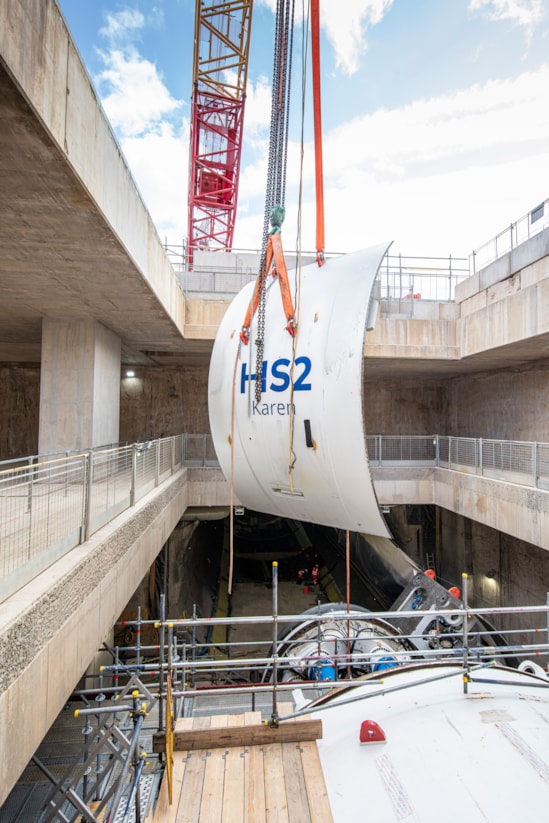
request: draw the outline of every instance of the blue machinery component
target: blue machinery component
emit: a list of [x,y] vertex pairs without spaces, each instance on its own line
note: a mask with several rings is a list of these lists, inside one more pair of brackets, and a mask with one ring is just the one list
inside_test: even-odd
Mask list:
[[318,661],[309,667],[307,674],[308,679],[312,681],[327,682],[332,682],[337,680],[336,668],[333,661],[326,657],[319,657]]
[[[417,571],[392,607],[390,619],[378,618],[375,613],[357,606],[351,606],[349,612],[344,604],[324,604],[304,612],[300,623],[291,625],[277,644],[276,652],[280,661],[287,660],[280,668],[280,679],[287,682],[302,680],[326,682],[377,673],[430,656],[436,650],[452,658],[458,653],[463,643],[464,620],[466,613],[463,603],[442,586],[422,572]],[[477,632],[490,627],[478,617],[467,619],[467,632]],[[484,635],[483,646],[505,645],[498,635],[489,631]],[[270,679],[272,674],[269,668],[264,674],[264,680]],[[508,658],[508,665],[516,665]]]

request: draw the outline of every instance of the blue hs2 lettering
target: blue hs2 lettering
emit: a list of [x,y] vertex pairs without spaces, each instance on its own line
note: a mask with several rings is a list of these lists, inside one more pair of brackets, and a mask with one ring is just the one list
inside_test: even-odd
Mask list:
[[[284,392],[289,388],[291,380],[291,361],[286,358],[278,358],[270,366],[267,360],[263,361],[261,390],[263,394],[268,389],[275,392]],[[312,383],[307,381],[311,371],[312,366],[310,358],[305,356],[300,356],[295,359],[293,378],[293,385],[294,391],[310,391]],[[240,382],[240,392],[245,393],[247,381],[256,381],[256,373],[249,374],[246,363],[242,363]]]

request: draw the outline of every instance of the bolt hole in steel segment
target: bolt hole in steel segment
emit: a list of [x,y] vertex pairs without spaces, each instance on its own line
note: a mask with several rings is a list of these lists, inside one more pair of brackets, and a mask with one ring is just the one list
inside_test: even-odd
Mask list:
[[275,281],[267,287],[261,400],[255,398],[257,317],[253,318],[248,346],[240,341],[242,322],[252,298],[253,284],[247,285],[231,303],[220,326],[213,349],[209,375],[209,411],[211,431],[219,462],[240,503],[254,510],[383,537],[391,537],[378,505],[369,468],[363,410],[363,352],[374,281],[389,244],[384,244],[327,261],[320,269],[315,262],[290,275],[298,309],[296,338],[289,336],[280,291]]

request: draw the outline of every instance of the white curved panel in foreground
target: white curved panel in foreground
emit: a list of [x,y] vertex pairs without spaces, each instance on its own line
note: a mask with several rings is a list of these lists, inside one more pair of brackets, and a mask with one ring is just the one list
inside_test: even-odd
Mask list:
[[[380,536],[390,536],[378,506],[368,465],[363,417],[362,365],[365,333],[374,280],[389,244],[385,244],[328,261],[320,269],[316,263],[301,269],[299,296],[296,300],[298,326],[296,339],[288,334],[278,281],[270,281],[266,307],[264,359],[261,400],[256,402],[255,391],[257,317],[253,318],[249,345],[242,344],[239,336],[254,285],[246,286],[231,303],[220,326],[212,354],[209,377],[209,417],[216,452],[226,478],[233,481],[235,496],[249,509]],[[231,455],[231,430],[234,434],[234,455]],[[289,273],[293,290],[295,274]]]

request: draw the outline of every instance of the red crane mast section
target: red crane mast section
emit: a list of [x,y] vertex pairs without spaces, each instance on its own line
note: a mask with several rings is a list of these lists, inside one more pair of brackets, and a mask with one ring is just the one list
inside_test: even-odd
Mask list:
[[232,246],[236,213],[243,130],[244,111],[253,0],[227,0],[223,2],[196,0],[190,144],[188,244],[189,263],[195,249],[230,250]]

